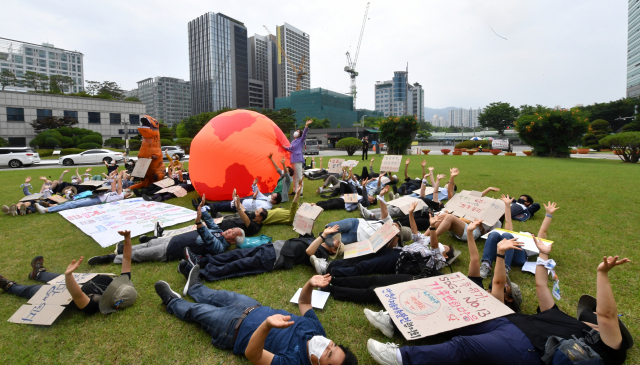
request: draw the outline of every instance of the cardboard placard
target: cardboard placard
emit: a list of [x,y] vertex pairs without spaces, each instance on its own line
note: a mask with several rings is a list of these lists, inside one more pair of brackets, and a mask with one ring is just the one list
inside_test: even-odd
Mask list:
[[409,210],[413,202],[419,202],[415,210],[416,211],[421,210],[422,208],[427,206],[422,199],[408,196],[403,196],[393,200],[386,203],[388,205],[392,205],[400,209],[405,215],[409,215]]
[[426,337],[490,320],[511,314],[514,312],[482,288],[478,286],[460,272],[416,280],[384,287],[375,288],[375,292],[399,330],[407,340],[412,340]]
[[366,240],[350,244],[346,244],[344,247],[344,258],[346,259],[365,255],[377,252],[387,244],[392,239],[396,236],[399,231],[399,229],[394,225],[392,220],[388,220],[372,235]]
[[[323,309],[331,293],[318,290],[313,290],[312,293],[311,304],[313,308]],[[291,303],[298,304],[300,295],[303,288],[299,288],[290,301]]]
[[341,173],[342,171],[342,163],[346,160],[344,159],[331,159],[329,160],[328,171],[330,173]]
[[[162,235],[163,239],[165,237],[170,237],[193,231],[197,229],[197,225],[192,225],[180,229],[172,230],[165,230]],[[216,220],[213,221],[217,224],[219,223],[214,221]],[[222,220],[220,217],[220,221]]]
[[[427,196],[431,194],[433,194],[434,188],[429,186],[426,186],[425,189],[425,196]],[[439,187],[439,190],[437,191],[446,191],[447,189],[445,184],[445,187]],[[420,189],[417,189],[412,192],[420,195],[421,191]]]
[[38,200],[43,197],[43,194],[41,193],[35,193],[37,194],[33,194],[26,196],[19,200],[20,202],[34,200]]
[[[517,232],[499,228],[492,230],[492,232],[495,231],[501,234],[504,233],[509,233],[519,240],[517,241],[524,243],[523,249],[527,252],[527,256],[534,256],[539,254],[539,250],[535,244],[531,235],[527,233],[521,232]],[[539,238],[546,246],[551,246],[554,242],[549,240]],[[480,238],[487,239],[491,231]]]
[[463,191],[453,196],[445,205],[445,208],[454,215],[458,217],[463,217],[468,220],[472,221],[476,219],[482,219],[484,224],[488,226],[493,226],[505,212],[505,204],[500,200],[487,197],[478,196],[478,192]]
[[153,159],[147,158],[138,158],[135,165],[134,169],[131,174],[131,176],[142,178],[144,178],[152,160]]
[[61,203],[63,203],[69,200],[64,197],[59,195],[53,195],[48,198],[48,199],[60,204]]
[[343,168],[344,167],[354,167],[354,168],[358,165],[359,161],[357,160],[347,160],[342,163]]
[[381,166],[379,171],[382,172],[398,172],[400,168],[400,165],[402,161],[402,156],[400,155],[385,155],[383,158]]
[[300,234],[311,234],[315,220],[323,210],[322,208],[316,205],[313,206],[308,203],[303,203],[298,209],[294,218],[293,226],[293,230]]
[[358,203],[358,194],[352,193],[354,194],[344,194],[343,197],[345,203]]
[[187,191],[179,185],[174,185],[176,186],[171,186],[163,189],[157,192],[156,193],[156,194],[169,193],[176,195],[176,197],[182,197],[187,195]]
[[42,303],[47,304],[61,305],[65,305],[69,304],[72,300],[71,294],[68,291],[65,284],[58,284],[54,285],[43,285],[34,296],[29,299],[28,304],[38,304]]
[[[73,276],[76,282],[80,285],[85,283],[89,281],[98,275],[100,275],[96,273],[73,273]],[[47,284],[54,285],[65,284],[65,275],[59,275],[59,276],[49,281]]]
[[21,324],[44,325],[50,326],[64,310],[66,307],[58,305],[41,303],[34,305],[23,305],[7,320],[9,322]]
[[169,178],[165,178],[165,179],[155,182],[154,185],[159,186],[157,187],[166,188],[175,185],[175,181],[174,180]]
[[96,180],[89,180],[80,184],[80,185],[85,186],[91,186],[98,187],[102,186],[105,182],[106,181]]

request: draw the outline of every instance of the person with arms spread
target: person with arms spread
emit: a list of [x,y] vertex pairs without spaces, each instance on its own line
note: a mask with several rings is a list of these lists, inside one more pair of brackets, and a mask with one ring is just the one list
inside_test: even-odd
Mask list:
[[299,129],[296,130],[293,135],[294,139],[291,143],[289,147],[281,146],[290,153],[290,164],[293,166],[295,174],[294,173],[293,189],[292,196],[297,189],[298,184],[302,184],[303,171],[303,160],[304,162],[303,150],[309,126],[314,120],[308,120],[303,131]]

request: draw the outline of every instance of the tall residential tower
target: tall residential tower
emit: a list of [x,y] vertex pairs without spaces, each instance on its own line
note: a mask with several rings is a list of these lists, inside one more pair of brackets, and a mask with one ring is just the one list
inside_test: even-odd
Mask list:
[[[310,89],[310,35],[298,29],[287,23],[285,24],[276,28],[276,33],[277,40],[289,59],[297,69],[301,67],[306,71],[301,83],[301,90]],[[296,91],[296,81],[297,77],[296,73],[286,60],[284,55],[277,49],[277,83],[278,97],[288,97],[292,91]],[[304,56],[304,63],[301,62]]]
[[264,100],[262,108],[273,109],[275,106],[275,99],[277,96],[277,84],[276,80],[277,70],[277,47],[270,37],[256,34],[248,39],[248,47],[249,71],[250,83],[250,101],[257,100],[257,87],[261,82],[263,86],[262,92]]
[[137,96],[146,106],[146,113],[158,120],[161,120],[170,127],[191,115],[191,110],[190,83],[181,79],[166,77],[157,77],[153,78],[148,78],[138,82]]
[[418,121],[424,121],[424,91],[422,87],[419,83],[410,84],[408,80],[408,71],[395,71],[392,79],[385,81],[378,81],[375,85],[375,110],[384,114],[384,116],[394,116],[415,115]]

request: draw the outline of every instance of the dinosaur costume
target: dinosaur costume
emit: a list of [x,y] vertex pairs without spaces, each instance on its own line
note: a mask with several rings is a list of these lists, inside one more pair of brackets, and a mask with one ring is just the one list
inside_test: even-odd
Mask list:
[[142,143],[138,154],[138,158],[151,158],[152,161],[146,173],[145,177],[141,182],[130,187],[132,189],[137,189],[144,188],[154,183],[163,179],[165,175],[165,167],[161,149],[159,129],[159,123],[153,118],[147,115],[140,118],[141,126],[137,128],[142,137]]

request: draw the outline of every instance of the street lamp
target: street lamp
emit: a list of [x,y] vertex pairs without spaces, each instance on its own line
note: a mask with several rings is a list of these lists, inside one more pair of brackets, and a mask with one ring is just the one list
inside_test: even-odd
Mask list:
[[125,155],[128,160],[129,154],[129,145],[128,132],[128,128],[130,124],[130,121],[126,119],[122,120],[121,121],[121,125],[123,125],[125,137]]

